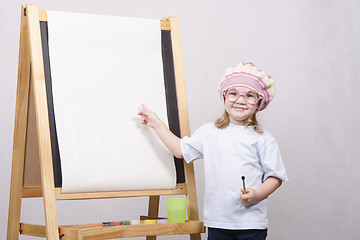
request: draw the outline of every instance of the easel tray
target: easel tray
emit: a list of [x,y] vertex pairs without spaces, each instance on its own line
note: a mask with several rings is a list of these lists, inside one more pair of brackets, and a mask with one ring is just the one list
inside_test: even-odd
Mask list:
[[[204,233],[204,226],[203,222],[191,220],[188,220],[183,223],[165,223],[145,224],[143,223],[135,225],[127,225],[119,226],[103,227],[101,223],[93,224],[59,226],[60,239],[65,240],[70,240],[74,239],[83,240],[91,240],[110,239],[132,237],[159,235],[189,234]],[[46,226],[21,223],[21,234],[46,238]]]

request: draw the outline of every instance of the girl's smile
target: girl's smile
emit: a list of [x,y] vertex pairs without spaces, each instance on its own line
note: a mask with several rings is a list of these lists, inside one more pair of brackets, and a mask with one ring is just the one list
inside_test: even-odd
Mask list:
[[231,108],[237,109],[235,110],[243,111],[248,109],[249,108],[238,106],[234,106]]

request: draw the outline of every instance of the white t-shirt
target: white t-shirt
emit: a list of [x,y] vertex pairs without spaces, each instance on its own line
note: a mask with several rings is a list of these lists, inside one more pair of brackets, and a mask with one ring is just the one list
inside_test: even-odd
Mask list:
[[184,158],[188,163],[196,159],[204,158],[205,178],[204,223],[209,227],[228,229],[264,229],[268,228],[267,212],[267,204],[265,199],[253,205],[247,207],[241,204],[240,199],[242,184],[241,175],[246,177],[246,187],[253,188],[260,186],[265,179],[271,176],[276,177],[284,181],[289,181],[282,160],[276,140],[266,129],[263,134],[257,133],[253,128],[230,124],[224,129],[217,128],[214,123],[206,123],[199,128],[191,137],[184,137],[181,141],[181,150]]

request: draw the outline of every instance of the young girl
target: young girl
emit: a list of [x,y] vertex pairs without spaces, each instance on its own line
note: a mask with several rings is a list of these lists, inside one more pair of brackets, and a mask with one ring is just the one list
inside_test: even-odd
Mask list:
[[[266,198],[280,186],[282,182],[288,180],[276,140],[268,131],[261,129],[256,119],[256,113],[266,108],[274,96],[275,90],[274,80],[263,71],[258,70],[253,63],[241,63],[234,67],[228,68],[219,85],[218,91],[224,104],[225,111],[223,116],[212,123],[205,123],[190,137],[179,138],[175,136],[157,116],[157,115],[144,105],[139,113],[142,117],[142,122],[153,129],[165,145],[177,158],[184,159],[188,163],[196,159],[204,158],[205,178],[204,222],[208,229],[208,240],[225,240],[229,239],[248,240],[266,240],[268,226]],[[246,189],[241,188],[242,184],[242,176],[246,176]]]

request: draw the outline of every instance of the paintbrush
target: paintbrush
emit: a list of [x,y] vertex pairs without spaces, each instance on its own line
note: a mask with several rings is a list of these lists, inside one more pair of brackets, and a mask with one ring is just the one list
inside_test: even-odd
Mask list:
[[245,193],[246,191],[245,180],[245,176],[242,176],[241,178],[243,182],[243,189]]

